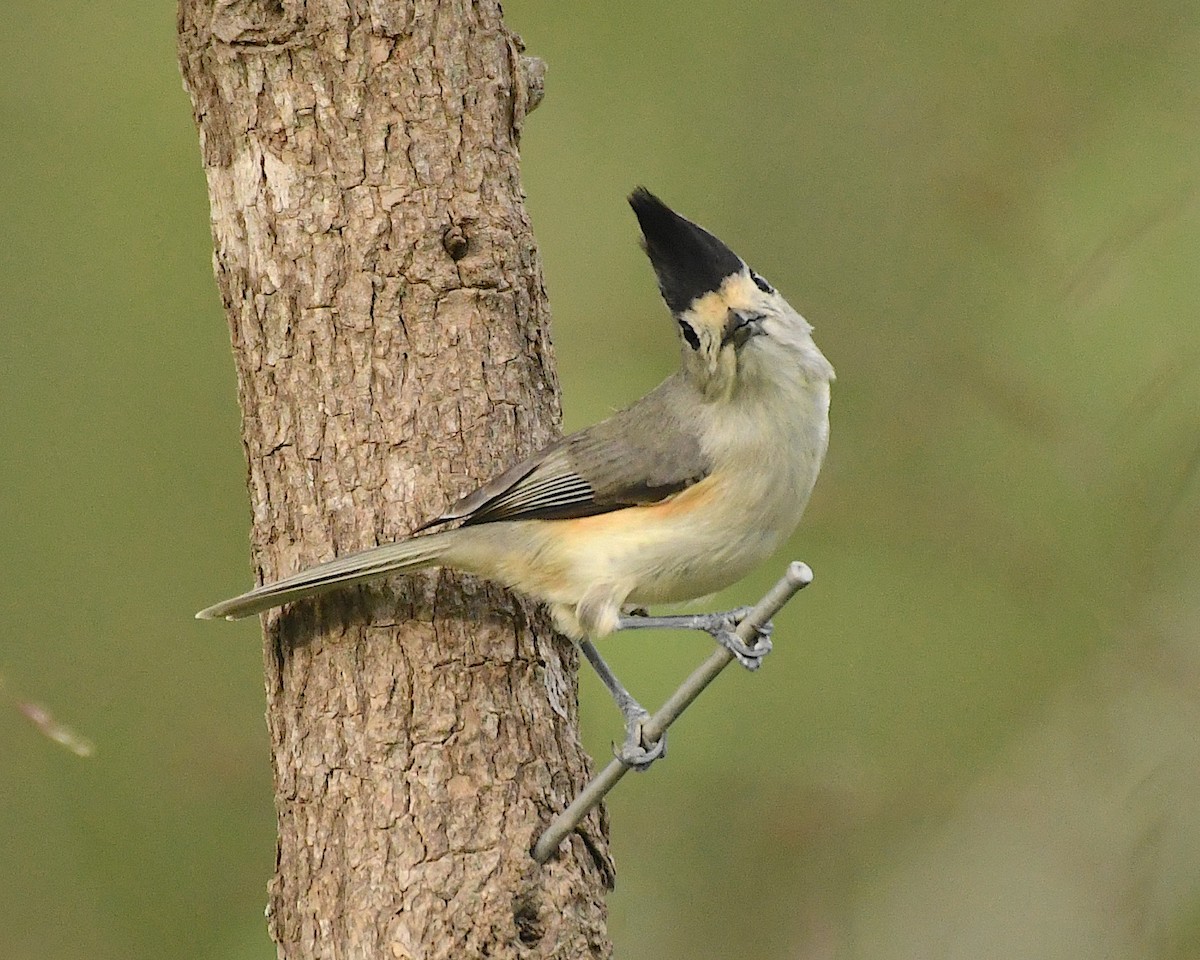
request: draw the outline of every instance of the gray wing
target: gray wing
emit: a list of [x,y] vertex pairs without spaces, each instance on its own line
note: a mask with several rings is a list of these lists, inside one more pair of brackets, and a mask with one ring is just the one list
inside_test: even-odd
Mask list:
[[694,419],[685,420],[677,411],[693,409],[701,401],[681,378],[671,378],[636,404],[595,425],[549,445],[454,504],[448,511],[420,529],[457,519],[465,525],[505,520],[577,518],[660,501],[707,477],[710,466],[702,451]]

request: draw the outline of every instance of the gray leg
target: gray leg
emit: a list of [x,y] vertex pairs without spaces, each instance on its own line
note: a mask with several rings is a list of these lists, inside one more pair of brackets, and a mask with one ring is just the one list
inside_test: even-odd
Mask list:
[[590,640],[585,640],[578,644],[585,656],[609,691],[625,719],[626,740],[614,750],[615,757],[636,771],[643,771],[666,753],[666,735],[648,747],[643,744],[642,727],[650,714],[634,699],[620,682]]
[[770,621],[758,629],[755,645],[746,644],[735,632],[736,627],[752,608],[742,607],[727,612],[707,614],[663,616],[624,615],[620,617],[617,629],[685,629],[700,630],[710,634],[723,646],[730,651],[742,666],[751,671],[757,670],[761,665],[763,659],[772,649],[770,638],[774,626]]

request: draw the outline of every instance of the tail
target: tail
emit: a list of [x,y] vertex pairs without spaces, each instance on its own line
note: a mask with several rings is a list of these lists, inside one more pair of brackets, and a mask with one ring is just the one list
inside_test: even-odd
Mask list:
[[458,531],[453,530],[423,536],[367,550],[320,564],[302,572],[274,583],[264,585],[242,595],[216,604],[198,612],[196,618],[237,620],[295,600],[314,596],[336,588],[379,578],[395,573],[439,564]]

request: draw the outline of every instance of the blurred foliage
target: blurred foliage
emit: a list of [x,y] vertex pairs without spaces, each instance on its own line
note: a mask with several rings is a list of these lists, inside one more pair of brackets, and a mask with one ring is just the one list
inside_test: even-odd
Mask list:
[[[508,21],[549,65],[546,100],[525,128],[524,177],[551,293],[569,429],[632,400],[673,368],[675,342],[622,198],[639,181],[723,237],[808,315],[838,372],[831,457],[793,549],[818,575],[779,621],[775,653],[761,675],[722,677],[675,730],[667,765],[625,783],[609,803],[620,878],[610,924],[622,958],[1193,957],[1200,953],[1200,545],[1200,270],[1199,8],[1184,0],[919,4],[649,2],[582,5],[512,0]],[[10,337],[0,355],[4,604],[9,626],[0,675],[98,746],[85,760],[46,741],[17,709],[0,709],[5,774],[0,780],[0,956],[7,958],[269,958],[261,911],[273,859],[273,822],[256,627],[195,624],[191,611],[248,581],[246,508],[232,366],[213,280],[203,171],[174,59],[173,8],[16,1],[0,37],[0,193],[10,238],[0,253],[0,296]],[[628,636],[605,641],[619,673],[647,702],[657,702],[706,651],[703,638]],[[620,725],[600,687],[582,678],[586,745],[601,758]],[[773,567],[720,598],[731,604],[752,598],[778,574]]]

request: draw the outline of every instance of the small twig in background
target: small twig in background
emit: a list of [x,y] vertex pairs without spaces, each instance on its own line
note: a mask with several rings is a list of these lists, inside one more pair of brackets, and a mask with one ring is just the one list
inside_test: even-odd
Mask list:
[[81,757],[91,757],[95,751],[95,744],[89,739],[79,734],[64,724],[55,719],[47,708],[35,702],[23,699],[9,692],[4,676],[0,674],[0,697],[9,702],[44,736]]
[[[533,860],[544,864],[554,853],[562,841],[620,780],[631,768],[615,758],[590,781],[568,808],[558,815],[538,840],[532,852]],[[688,677],[667,701],[642,727],[645,742],[652,744],[658,741],[681,714],[734,658],[733,654],[723,646],[719,647]],[[736,633],[744,642],[751,643],[757,639],[757,628],[773,618],[798,590],[812,582],[812,570],[803,562],[793,561],[788,567],[784,575],[737,626]]]

